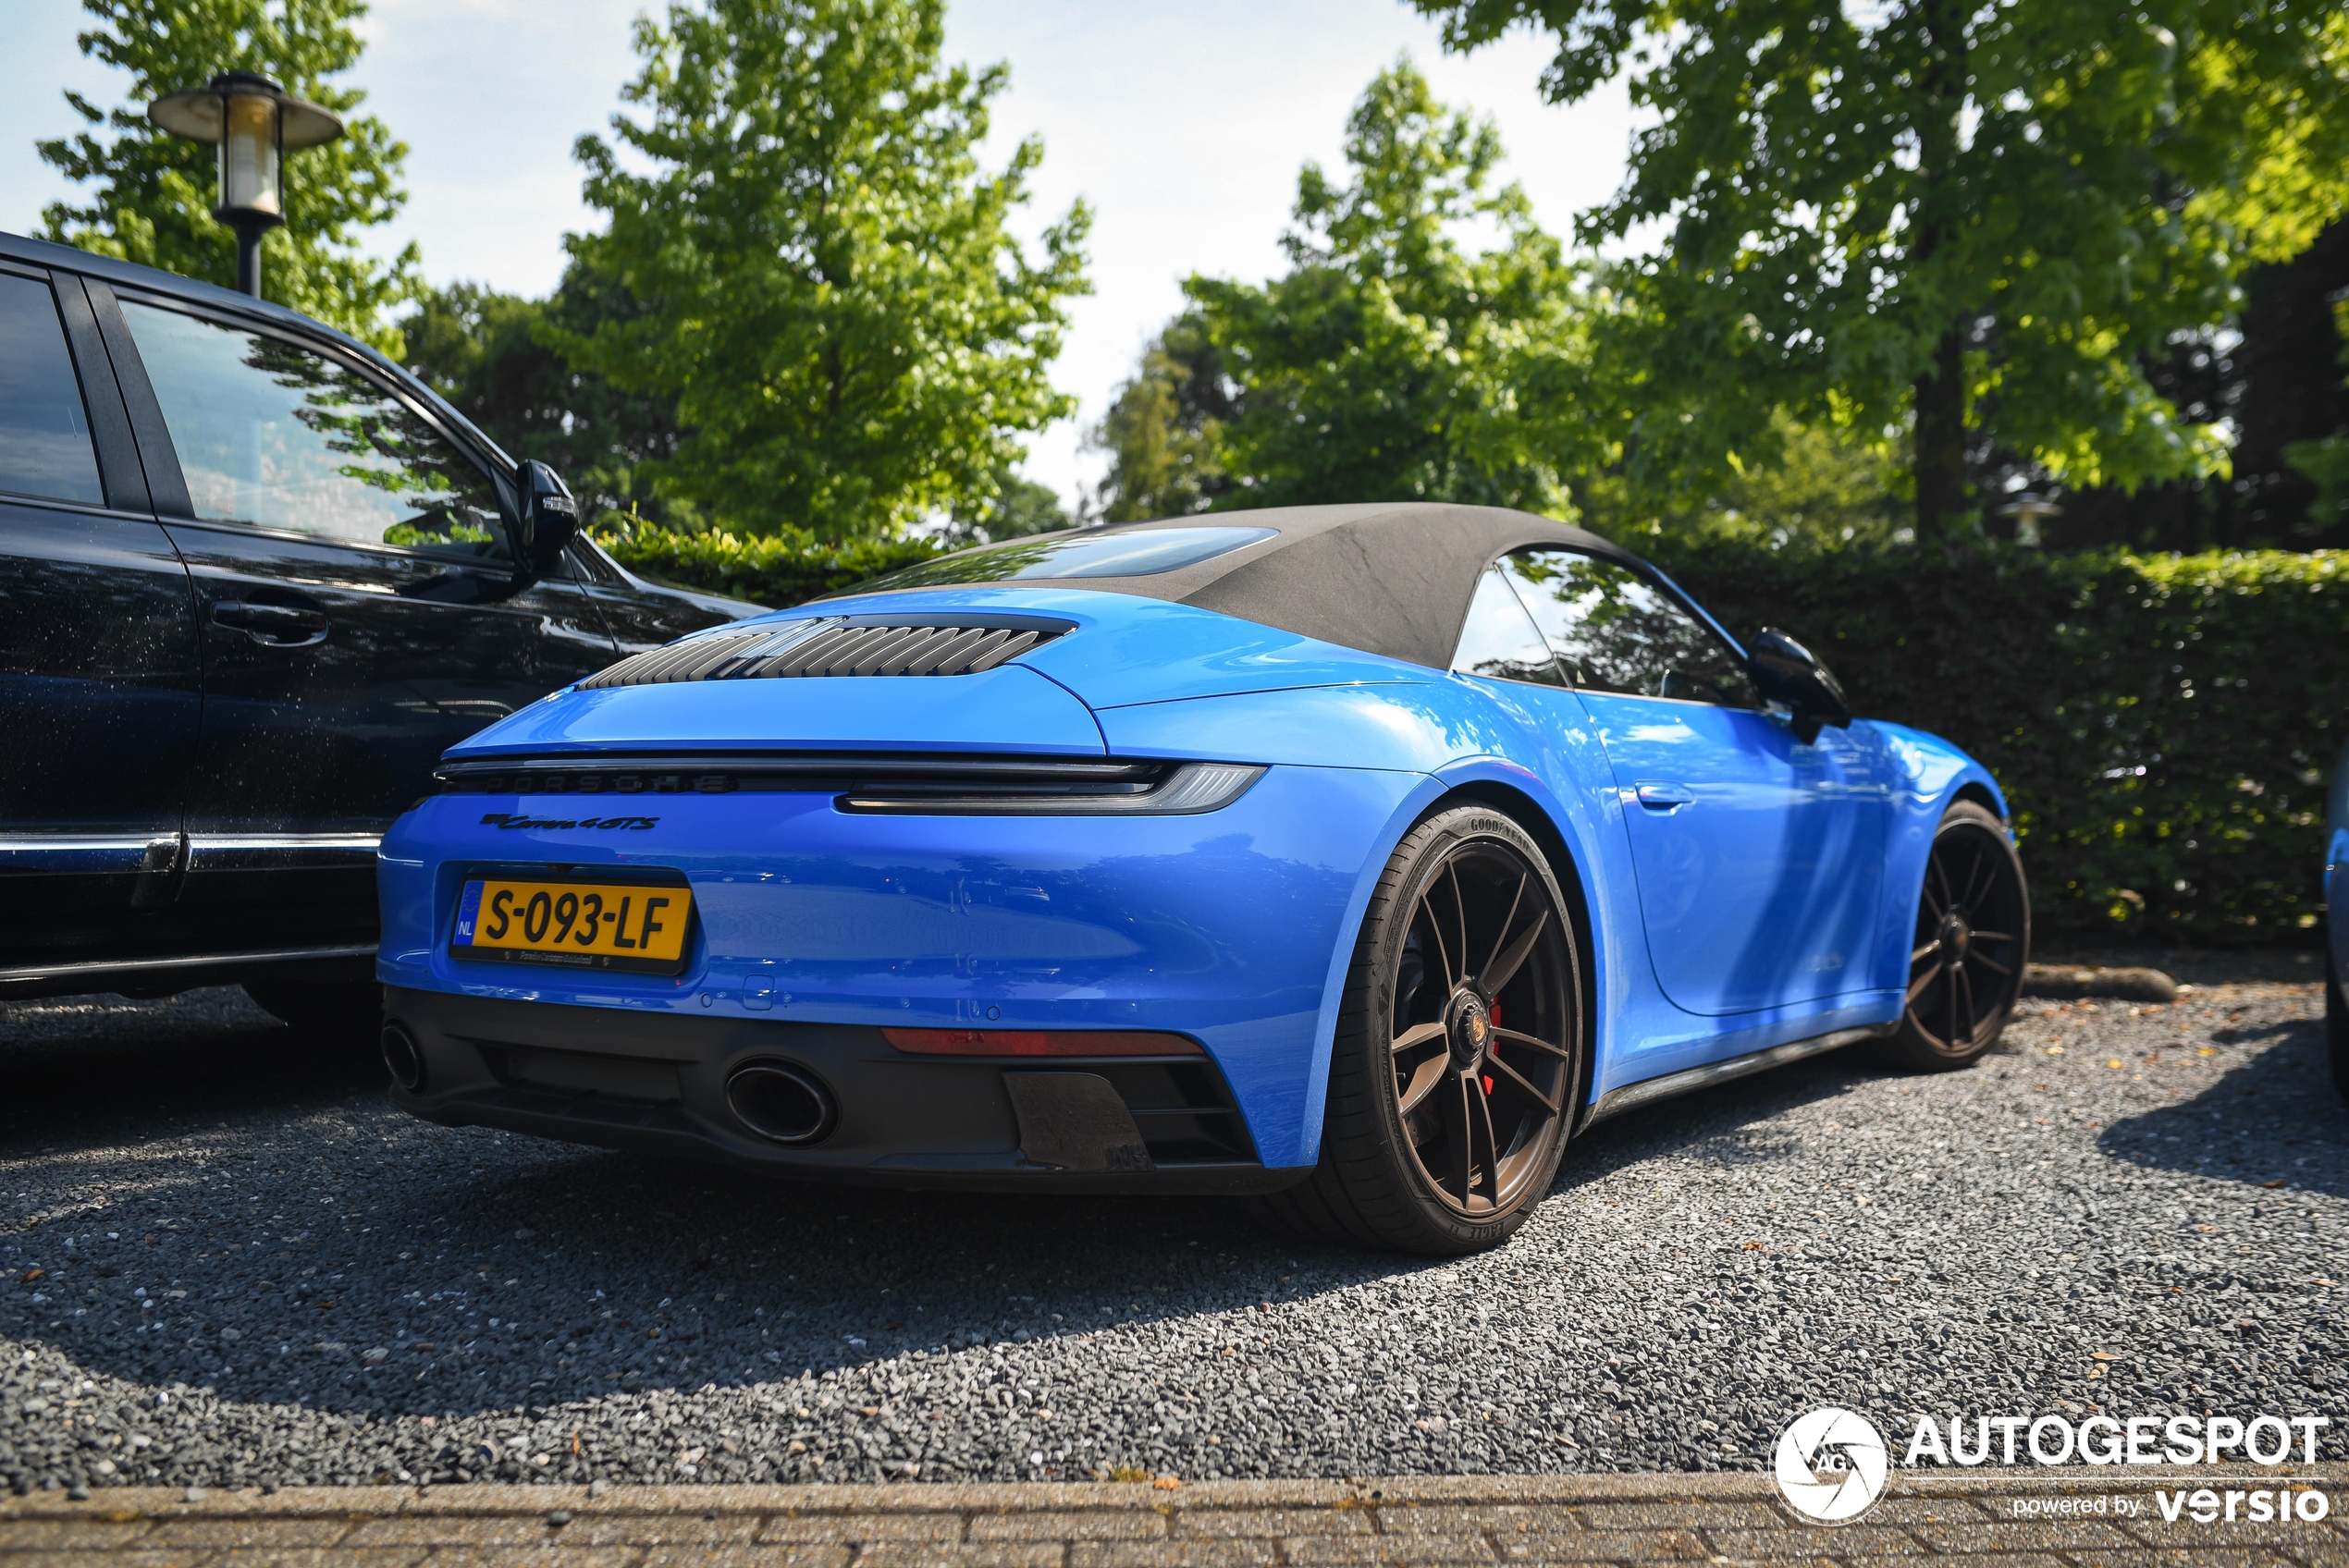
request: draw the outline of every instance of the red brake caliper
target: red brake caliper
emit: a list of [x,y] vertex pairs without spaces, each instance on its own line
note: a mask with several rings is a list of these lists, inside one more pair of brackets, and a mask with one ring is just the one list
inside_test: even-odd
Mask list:
[[[1496,1028],[1500,1025],[1502,1016],[1500,1005],[1496,998],[1488,1010],[1488,1018],[1492,1025]],[[1494,1092],[1494,1081],[1493,1075],[1483,1075],[1482,1082],[1485,1093],[1489,1096]]]

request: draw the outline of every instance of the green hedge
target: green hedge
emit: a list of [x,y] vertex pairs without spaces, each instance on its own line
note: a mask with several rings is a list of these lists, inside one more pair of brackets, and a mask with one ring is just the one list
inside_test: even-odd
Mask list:
[[[1803,639],[1835,668],[1858,711],[1935,731],[1979,756],[2010,794],[2033,888],[2035,932],[2048,945],[2131,942],[2217,946],[2306,940],[2319,920],[2325,777],[2349,732],[2349,552],[2054,556],[1997,545],[1958,552],[1757,550],[1748,544],[1627,540],[1666,570],[1740,634],[1775,624]],[[824,545],[808,537],[758,538],[674,533],[637,525],[598,534],[622,562],[651,576],[781,607],[929,557],[937,547],[922,540]]]
[[2349,552],[2051,556],[2000,545],[1946,555],[1912,551],[1822,555],[1646,542],[1642,547],[1740,634],[1773,624],[1801,638],[1833,667],[1858,711],[1937,732],[1982,759],[2009,793],[2033,890],[2035,936],[2048,946],[2119,942],[2217,946],[2307,940],[2320,919],[2325,780],[2349,730]]
[[743,598],[773,608],[786,607],[932,557],[940,548],[929,541],[911,539],[825,544],[805,533],[744,538],[726,532],[692,533],[664,529],[624,518],[598,523],[593,530],[596,539],[623,565],[644,576],[691,588]]

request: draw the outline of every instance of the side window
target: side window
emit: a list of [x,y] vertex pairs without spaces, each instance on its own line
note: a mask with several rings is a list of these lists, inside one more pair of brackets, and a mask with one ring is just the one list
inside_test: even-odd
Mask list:
[[98,505],[104,498],[85,408],[50,286],[35,279],[0,272],[0,492]]
[[346,543],[404,547],[469,560],[507,559],[509,551],[490,477],[429,423],[371,378],[334,360],[281,339],[212,323],[163,308],[126,300],[122,303],[159,402],[198,518],[302,533]]
[[1452,663],[1453,670],[1486,677],[1554,685],[1565,683],[1543,637],[1500,570],[1488,570],[1480,580]]
[[1573,684],[1590,690],[1690,700],[1739,708],[1758,708],[1763,705],[1740,660],[1718,635],[1666,594],[1627,567],[1568,550],[1523,550],[1506,557],[1504,565]]

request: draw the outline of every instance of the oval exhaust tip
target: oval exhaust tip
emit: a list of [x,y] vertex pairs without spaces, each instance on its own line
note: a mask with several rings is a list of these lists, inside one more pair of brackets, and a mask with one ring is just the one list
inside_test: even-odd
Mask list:
[[729,1106],[744,1126],[763,1139],[787,1145],[809,1145],[828,1135],[836,1121],[836,1108],[830,1093],[814,1075],[784,1063],[760,1060],[737,1069],[728,1079],[726,1088]]
[[385,1025],[380,1035],[381,1051],[385,1064],[395,1084],[404,1091],[416,1092],[424,1086],[425,1076],[425,1060],[421,1048],[409,1030],[396,1020]]

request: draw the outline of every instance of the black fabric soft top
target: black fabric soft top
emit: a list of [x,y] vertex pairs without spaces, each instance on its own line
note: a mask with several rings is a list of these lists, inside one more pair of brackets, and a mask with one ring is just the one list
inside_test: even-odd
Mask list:
[[1348,504],[1214,513],[1116,527],[1105,534],[1221,525],[1270,529],[1277,535],[1187,568],[1144,576],[1028,580],[1024,585],[1124,593],[1199,606],[1328,642],[1437,668],[1448,667],[1482,571],[1499,556],[1519,547],[1545,545],[1578,549],[1643,570],[1637,558],[1595,534],[1531,514],[1496,508],[1416,502]]

